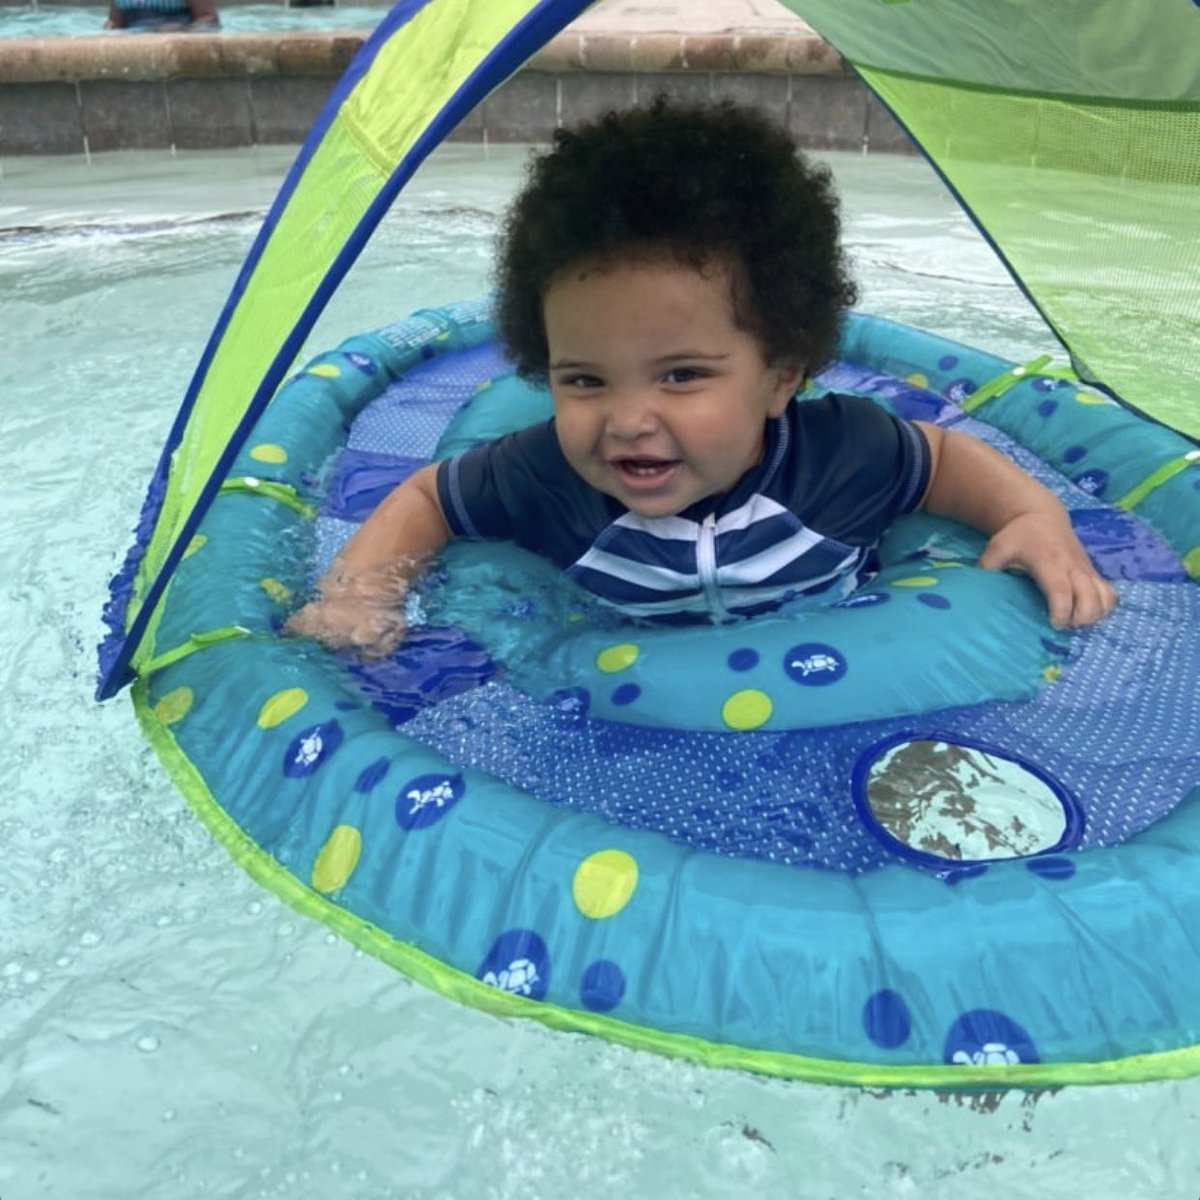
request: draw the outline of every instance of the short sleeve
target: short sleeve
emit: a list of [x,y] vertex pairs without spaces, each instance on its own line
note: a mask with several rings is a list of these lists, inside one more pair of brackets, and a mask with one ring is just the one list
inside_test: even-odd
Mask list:
[[832,395],[797,403],[794,430],[797,440],[792,481],[793,509],[810,528],[850,545],[870,545],[879,539],[896,517],[915,510],[928,487],[931,460],[928,443],[917,426],[894,416],[873,401],[861,397]]
[[469,539],[510,539],[561,564],[574,561],[590,541],[598,522],[601,527],[612,519],[605,511],[604,498],[587,487],[563,458],[552,421],[536,425],[461,453],[439,464],[436,476],[438,499],[452,535]]

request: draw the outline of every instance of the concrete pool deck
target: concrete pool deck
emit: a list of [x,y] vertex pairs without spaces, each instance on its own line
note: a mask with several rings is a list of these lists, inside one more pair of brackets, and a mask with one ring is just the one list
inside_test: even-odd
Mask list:
[[[909,140],[826,42],[775,0],[602,0],[554,39],[471,113],[451,135],[456,141],[543,142],[557,126],[662,93],[688,97],[726,96],[762,106],[791,128],[806,148],[906,152]],[[91,153],[114,149],[199,149],[302,142],[330,91],[360,47],[368,32],[330,32],[121,34],[0,40],[0,155]]]

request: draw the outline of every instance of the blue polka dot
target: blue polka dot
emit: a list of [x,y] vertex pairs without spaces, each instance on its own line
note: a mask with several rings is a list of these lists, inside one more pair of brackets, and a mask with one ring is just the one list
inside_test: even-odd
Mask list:
[[1065,463],[1070,464],[1076,463],[1086,456],[1087,452],[1087,447],[1080,445],[1072,445],[1065,450],[1062,457]]
[[938,367],[943,370],[949,370],[956,366],[959,361],[957,355],[944,355],[938,359]]
[[862,1019],[865,1032],[874,1043],[886,1049],[893,1049],[903,1044],[911,1034],[911,1015],[907,1005],[899,994],[889,989],[883,989],[870,996],[863,1008]]
[[1055,390],[1063,385],[1062,381],[1057,380],[1041,376],[1035,376],[1032,382],[1035,389],[1042,392],[1047,392]]
[[947,1064],[960,1065],[1000,1066],[1039,1062],[1040,1058],[1031,1037],[1020,1025],[1004,1014],[995,1010],[979,1009],[962,1014],[948,1031],[944,1047],[944,1060]]
[[847,661],[836,648],[823,643],[802,643],[794,646],[784,655],[783,668],[791,679],[804,686],[826,686],[836,683],[847,673]]
[[1054,414],[1058,407],[1058,402],[1052,399],[1048,399],[1041,402],[1038,406],[1037,411],[1039,415],[1045,418],[1049,417]]
[[355,367],[367,376],[373,376],[377,373],[378,367],[374,360],[367,355],[356,351],[349,351],[345,353],[346,359]]
[[421,347],[420,352],[420,356],[423,361],[427,361],[433,359],[436,355],[436,350],[432,345],[426,344]]
[[641,694],[641,689],[639,685],[632,683],[624,683],[616,688],[612,693],[611,700],[614,705],[623,706],[633,703]]
[[387,776],[390,764],[386,757],[381,757],[364,769],[360,774],[354,785],[354,791],[360,794],[366,794]]
[[1073,877],[1076,872],[1075,864],[1070,858],[1058,856],[1036,857],[1029,859],[1026,863],[1027,869],[1040,877],[1048,880],[1061,881]]
[[340,746],[344,738],[342,727],[336,719],[307,728],[298,733],[289,745],[285,753],[282,767],[284,775],[289,778],[302,778],[312,775]]
[[731,670],[740,672],[747,671],[756,666],[760,659],[759,653],[751,648],[740,648],[730,653],[727,659],[727,663]]
[[536,1000],[545,999],[550,977],[550,958],[544,941],[535,931],[517,928],[506,931],[496,939],[476,973],[476,977],[488,985],[510,993]]
[[934,609],[945,610],[951,608],[951,601],[944,596],[934,593],[919,593],[917,599],[922,603]]
[[946,397],[953,401],[959,402],[974,394],[977,390],[977,384],[973,379],[963,378],[952,381],[945,390]]
[[[864,592],[849,596],[832,607],[844,609],[863,608],[875,606],[889,602],[892,598],[890,594],[875,592]],[[914,557],[923,557],[922,554]]]
[[1109,479],[1108,473],[1100,469],[1092,469],[1074,477],[1073,482],[1084,491],[1093,496],[1102,496],[1107,487]]
[[398,824],[405,830],[423,829],[436,823],[456,805],[465,791],[465,784],[462,775],[427,774],[411,779],[400,788],[395,805],[395,816]]
[[575,716],[584,716],[590,708],[590,693],[584,688],[578,687],[560,689],[552,693],[546,701],[549,705],[563,713]]
[[626,982],[624,974],[618,965],[608,960],[599,960],[592,963],[585,969],[580,986],[580,995],[583,1005],[590,1010],[598,1012],[610,1011],[620,1003],[626,989]]

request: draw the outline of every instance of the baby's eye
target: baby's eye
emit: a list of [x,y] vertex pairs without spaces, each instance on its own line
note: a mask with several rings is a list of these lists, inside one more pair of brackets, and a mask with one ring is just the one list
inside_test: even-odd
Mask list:
[[603,384],[599,377],[583,373],[573,373],[559,376],[557,382],[560,387],[578,390],[586,390],[601,387]]
[[708,373],[698,367],[684,366],[673,368],[664,375],[664,382],[671,384],[686,384],[706,377]]

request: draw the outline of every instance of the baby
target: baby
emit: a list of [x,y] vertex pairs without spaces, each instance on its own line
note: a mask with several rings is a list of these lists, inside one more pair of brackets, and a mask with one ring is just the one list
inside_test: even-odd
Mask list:
[[965,434],[895,418],[867,399],[834,395],[793,401],[799,386],[834,356],[843,311],[856,298],[841,251],[837,205],[828,171],[804,161],[789,136],[757,113],[730,104],[685,108],[661,99],[648,108],[615,113],[555,137],[553,148],[536,159],[509,213],[499,252],[497,329],[520,376],[550,385],[554,419],[418,471],[397,487],[361,527],[319,584],[319,596],[289,620],[288,631],[373,654],[389,654],[403,635],[403,598],[410,582],[451,538],[510,539],[549,558],[587,590],[635,618],[654,620],[728,620],[790,604],[839,601],[872,576],[879,541],[896,516],[918,508],[963,522],[990,536],[980,567],[1029,572],[1045,596],[1054,627],[1086,626],[1113,610],[1116,594],[1094,570],[1058,499],[999,454]]

